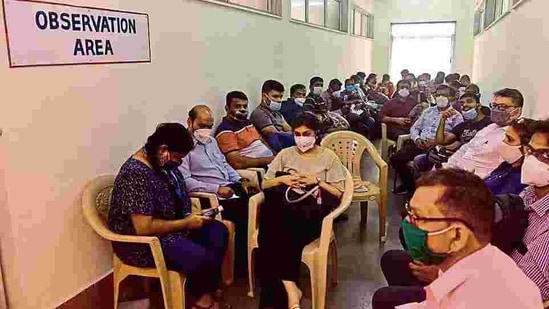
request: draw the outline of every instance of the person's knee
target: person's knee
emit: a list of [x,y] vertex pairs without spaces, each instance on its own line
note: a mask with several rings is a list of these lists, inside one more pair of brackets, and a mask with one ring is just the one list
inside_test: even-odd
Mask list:
[[211,239],[215,241],[216,248],[217,247],[221,247],[225,248],[228,246],[229,238],[229,231],[227,227],[224,223],[217,220],[215,220],[207,227],[211,229],[210,231]]
[[380,263],[382,270],[388,270],[394,268],[394,265],[397,264],[403,263],[407,263],[411,262],[411,259],[409,255],[406,251],[402,250],[389,250],[382,255]]
[[391,308],[388,304],[388,297],[390,297],[390,288],[388,287],[384,287],[375,291],[375,292],[372,297],[372,308],[375,309],[384,309]]

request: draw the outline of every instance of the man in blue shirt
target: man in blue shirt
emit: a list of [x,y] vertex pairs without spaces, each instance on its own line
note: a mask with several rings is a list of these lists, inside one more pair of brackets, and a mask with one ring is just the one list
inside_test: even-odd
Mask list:
[[[248,209],[248,191],[249,183],[244,179],[228,164],[215,139],[211,134],[214,121],[213,114],[210,108],[204,105],[199,105],[192,108],[189,112],[189,117],[187,121],[189,133],[193,136],[194,148],[184,157],[179,169],[183,176],[187,190],[191,192],[203,192],[216,194],[220,200],[220,204],[224,207],[223,218],[235,223],[237,240],[236,247],[237,260],[245,261],[246,255],[246,249]],[[209,208],[209,204],[206,199],[201,199],[202,208]]]
[[290,98],[282,103],[282,106],[280,111],[284,117],[288,124],[291,124],[295,118],[303,112],[303,104],[305,103],[306,95],[306,89],[305,85],[299,84],[294,84],[290,89]]
[[[436,133],[442,114],[446,111],[452,108],[453,103],[456,101],[456,90],[446,85],[441,85],[437,87],[435,98],[438,105],[427,108],[413,125],[410,130],[411,141],[407,143],[396,153],[390,158],[390,163],[400,177],[402,183],[400,187],[394,189],[394,194],[405,194],[414,190],[414,182],[413,175],[407,163],[411,161],[417,156],[426,152],[427,150],[436,145]],[[444,130],[447,132],[451,131],[454,127],[463,122],[463,118],[461,114],[456,112],[446,119]]]

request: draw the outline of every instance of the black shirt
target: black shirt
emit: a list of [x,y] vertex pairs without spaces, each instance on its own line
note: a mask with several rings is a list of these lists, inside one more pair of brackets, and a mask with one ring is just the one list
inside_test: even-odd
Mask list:
[[471,121],[465,121],[457,125],[451,132],[456,135],[457,140],[462,144],[468,143],[477,133],[477,132],[481,130],[492,123],[489,117],[484,117],[483,119],[477,122]]

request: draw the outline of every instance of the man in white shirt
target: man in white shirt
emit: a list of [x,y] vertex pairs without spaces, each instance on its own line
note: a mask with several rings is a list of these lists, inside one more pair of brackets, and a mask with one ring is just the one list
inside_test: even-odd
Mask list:
[[[419,267],[438,267],[438,277],[423,289],[424,295],[417,294],[406,297],[391,297],[391,291],[381,289],[375,293],[372,301],[374,309],[396,308],[401,309],[436,309],[505,308],[538,309],[543,308],[541,295],[539,289],[521,270],[511,258],[490,243],[494,219],[494,197],[482,179],[467,171],[456,169],[442,169],[424,174],[417,183],[417,189],[407,208],[408,215],[401,223],[406,246],[412,260],[409,271],[415,276]],[[399,276],[407,276],[404,271]]]
[[513,89],[505,88],[494,93],[493,101],[490,105],[491,109],[491,119],[493,123],[478,132],[474,138],[464,145],[455,153],[450,157],[447,163],[442,166],[447,167],[455,167],[467,170],[474,173],[482,178],[486,177],[505,160],[500,155],[499,149],[502,145],[507,125],[516,119],[520,118],[524,103],[524,99],[520,91]]

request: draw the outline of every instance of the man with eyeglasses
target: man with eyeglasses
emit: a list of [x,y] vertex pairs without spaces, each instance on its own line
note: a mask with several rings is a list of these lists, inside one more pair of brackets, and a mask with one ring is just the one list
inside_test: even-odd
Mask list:
[[499,150],[502,146],[506,128],[513,120],[520,118],[525,99],[519,90],[506,88],[494,93],[491,105],[490,103],[492,124],[479,131],[471,140],[450,157],[447,163],[442,165],[445,167],[454,167],[470,171],[482,178],[486,177],[505,160],[500,155]]
[[[444,169],[427,173],[418,180],[416,191],[407,208],[408,216],[401,222],[407,251],[387,251],[381,259],[381,266],[389,286],[378,290],[373,296],[372,305],[374,309],[397,308],[401,309],[424,308],[543,308],[539,289],[517,266],[509,257],[490,243],[494,219],[494,199],[489,189],[479,177],[467,171],[455,169]],[[435,277],[425,277],[425,268],[435,268]]]
[[511,252],[510,256],[530,279],[539,287],[543,299],[546,303],[546,307],[549,306],[549,121],[539,121],[536,125],[535,131],[528,145],[524,146],[525,159],[522,168],[521,178],[523,183],[529,185],[521,194],[527,210],[529,210],[528,224],[523,239],[523,245]]

